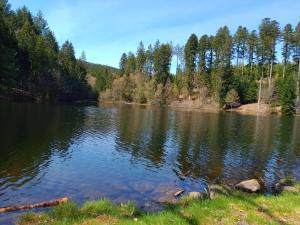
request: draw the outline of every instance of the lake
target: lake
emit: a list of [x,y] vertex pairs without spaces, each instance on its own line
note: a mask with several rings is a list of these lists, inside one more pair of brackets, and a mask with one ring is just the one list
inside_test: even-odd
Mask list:
[[[69,197],[79,204],[86,200],[108,198],[117,203],[129,200],[135,200],[140,208],[147,210],[155,210],[158,202],[165,192],[180,187],[188,191],[203,191],[207,183],[225,183],[232,185],[244,179],[255,178],[264,180],[266,184],[266,192],[270,192],[272,186],[280,177],[287,176],[300,180],[300,117],[254,116],[240,115],[236,113],[213,113],[190,111],[153,107],[122,105],[101,106],[63,105],[50,105],[23,103],[0,103],[0,207],[32,203],[64,197]],[[18,213],[0,214],[0,224],[11,223]]]

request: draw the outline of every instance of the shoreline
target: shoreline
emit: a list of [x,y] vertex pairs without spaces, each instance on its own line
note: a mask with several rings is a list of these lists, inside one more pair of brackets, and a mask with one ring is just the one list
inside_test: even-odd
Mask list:
[[[198,112],[216,113],[225,112],[233,112],[237,113],[241,115],[264,116],[276,115],[281,116],[281,114],[280,109],[273,109],[267,104],[261,104],[261,108],[259,114],[257,111],[257,103],[254,103],[242,105],[236,108],[230,109],[225,109],[221,107],[215,108],[217,107],[184,107],[187,105],[181,104],[183,105],[178,104],[174,105],[170,104],[161,105],[150,103],[149,103],[127,102],[118,100],[119,101],[112,101],[114,100],[108,101],[102,100],[97,102],[99,103],[97,104],[104,105],[108,105],[106,104],[115,105],[130,105],[134,106],[155,107],[165,107],[174,110]],[[294,116],[300,115],[298,114],[294,114]]]
[[212,185],[211,188],[213,194],[208,197],[198,192],[192,192],[182,197],[178,201],[168,203],[162,211],[149,213],[137,209],[134,202],[130,201],[117,205],[106,199],[87,201],[80,208],[73,202],[69,202],[55,207],[50,211],[42,213],[27,213],[22,215],[18,221],[19,225],[39,224],[92,225],[96,224],[115,225],[132,225],[136,224],[141,225],[158,225],[165,224],[182,225],[205,224],[256,224],[260,225],[267,224],[297,224],[300,220],[300,184],[296,183],[293,185],[298,191],[293,193],[292,189],[286,189],[278,195],[267,196],[257,193],[249,193],[219,185]]

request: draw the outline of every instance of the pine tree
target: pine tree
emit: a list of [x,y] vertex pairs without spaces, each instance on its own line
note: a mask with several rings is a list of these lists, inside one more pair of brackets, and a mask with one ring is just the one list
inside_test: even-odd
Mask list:
[[151,43],[148,47],[147,51],[146,52],[146,58],[145,69],[147,74],[150,79],[153,73],[153,60],[154,54],[153,49]]
[[291,24],[287,24],[284,28],[281,35],[282,37],[283,45],[282,49],[283,63],[283,77],[285,76],[286,68],[287,64],[289,61],[292,51],[293,33],[293,29]]
[[173,53],[176,57],[176,74],[177,76],[179,72],[182,68],[181,69],[182,63],[182,61],[181,63],[183,56],[183,48],[180,44],[176,44],[178,45],[174,46],[173,51]]
[[40,35],[46,35],[49,31],[49,29],[47,21],[45,20],[41,11],[39,11],[37,15],[33,18],[33,22],[36,32]]
[[245,27],[239,26],[234,36],[234,45],[236,53],[236,65],[239,66],[240,62],[241,59],[242,63],[242,76],[244,72],[244,60],[247,48],[246,47],[248,46],[246,46],[249,34],[247,28]]
[[253,65],[255,61],[255,56],[257,53],[258,43],[258,39],[257,34],[255,30],[253,30],[249,35],[249,36],[247,40],[247,47],[248,63],[250,67],[249,74],[252,78],[254,77],[253,74]]
[[209,36],[208,41],[208,56],[207,60],[208,64],[208,74],[210,74],[212,70],[213,65],[213,61],[214,47],[214,36]]
[[198,47],[198,39],[196,35],[194,34],[192,34],[189,38],[185,46],[184,53],[185,57],[186,75],[187,73],[188,87],[189,95],[191,95],[193,90],[194,74],[195,76],[197,63]]
[[282,108],[282,113],[287,115],[292,114],[295,112],[295,101],[296,95],[295,81],[293,77],[289,75],[283,78],[278,79],[276,83],[276,90],[278,94],[279,100],[279,102]]
[[86,62],[87,61],[85,51],[82,51],[80,58],[81,61]]
[[172,46],[171,48],[170,44],[161,44],[159,48],[156,49],[154,60],[154,70],[157,83],[160,83],[164,85],[162,86],[165,86],[168,79],[169,77],[170,79],[170,70],[172,55]]
[[209,45],[209,37],[206,35],[202,35],[199,41],[199,69],[200,73],[202,73],[206,71],[207,67],[207,61],[206,63],[207,57],[207,53]]
[[58,59],[59,57],[59,63],[65,73],[70,75],[74,75],[74,70],[73,70],[75,67],[76,61],[74,48],[72,43],[68,41],[66,41],[62,46],[59,52]]
[[138,72],[143,73],[145,68],[146,58],[146,53],[145,51],[143,42],[141,41],[139,44],[137,51],[136,58],[136,68]]
[[300,86],[300,22],[299,22],[296,27],[295,29],[293,42],[294,48],[293,55],[294,61],[298,64],[297,81],[297,103],[299,103],[300,96],[300,90],[299,92]]
[[125,72],[127,62],[128,58],[127,60],[127,54],[125,53],[123,53],[120,59],[119,66],[121,76],[123,76]]
[[127,56],[127,60],[125,68],[125,75],[128,76],[136,71],[136,59],[135,55],[131,52],[129,52]]
[[218,30],[216,35],[214,39],[214,43],[215,59],[214,63],[215,71],[217,77],[216,84],[216,90],[219,94],[221,102],[222,101],[223,101],[228,90],[231,89],[232,83],[232,67],[231,69],[232,53],[233,39],[231,35],[227,26],[224,26]]
[[206,86],[209,86],[210,84],[210,80],[208,74],[208,70],[207,66],[209,62],[208,54],[209,52],[209,37],[206,35],[204,35],[200,38],[199,43],[199,69],[200,77],[204,82]]
[[275,54],[276,54],[275,48],[280,32],[279,26],[278,22],[269,18],[266,18],[262,20],[262,22],[259,27],[259,36],[263,51],[262,52],[262,67],[266,58],[267,59],[269,64],[269,90],[271,96],[271,90],[272,78],[274,61],[276,60]]

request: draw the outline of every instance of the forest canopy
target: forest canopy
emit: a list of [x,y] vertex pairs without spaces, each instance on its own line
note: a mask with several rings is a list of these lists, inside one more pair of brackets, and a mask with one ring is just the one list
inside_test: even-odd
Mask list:
[[60,48],[53,32],[49,27],[41,12],[34,16],[25,6],[14,11],[11,8],[7,0],[0,0],[0,96],[13,96],[19,98],[27,98],[39,101],[67,101],[93,98],[94,96],[86,82],[87,71],[84,63],[84,59],[76,59],[74,47],[70,41],[66,41]]
[[[143,42],[140,42],[135,55],[131,52],[122,54],[120,61],[120,75],[125,83],[132,82],[131,86],[135,87],[131,94],[133,99],[140,95],[146,95],[147,100],[151,101],[153,96],[157,96],[175,99],[179,96],[183,98],[196,99],[201,97],[201,90],[205,88],[207,94],[203,97],[210,98],[222,105],[226,103],[226,96],[231,96],[233,92],[241,105],[256,102],[282,106],[283,112],[289,114],[295,111],[296,98],[299,99],[300,60],[300,22],[294,28],[290,23],[281,28],[278,22],[269,18],[264,18],[256,30],[249,31],[245,26],[239,26],[233,35],[226,25],[217,30],[215,35],[201,35],[191,34],[184,46],[169,43],[161,44],[158,40],[152,47],[151,43],[145,51]],[[176,61],[176,73],[171,75],[170,68],[172,58]],[[148,89],[140,94],[139,86]],[[160,89],[161,94],[157,94]],[[280,49],[280,53],[276,50]]]

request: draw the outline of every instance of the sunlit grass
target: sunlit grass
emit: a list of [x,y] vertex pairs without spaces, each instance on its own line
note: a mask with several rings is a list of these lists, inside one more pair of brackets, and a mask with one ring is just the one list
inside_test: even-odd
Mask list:
[[[299,224],[300,218],[300,194],[285,192],[277,196],[266,196],[258,194],[249,194],[238,192],[231,192],[231,195],[218,194],[213,200],[206,199],[192,200],[188,201],[186,200],[181,203],[167,206],[164,211],[156,213],[138,213],[133,202],[129,202],[125,204],[117,205],[106,199],[86,202],[80,209],[73,203],[69,203],[58,206],[48,213],[38,214],[29,213],[25,214],[20,218],[19,223],[23,225],[34,224],[54,224],[65,225],[74,224],[91,225],[95,224],[118,225],[130,225],[132,224],[143,225],[147,224],[152,225],[185,225],[208,224],[236,224],[240,222],[251,224]],[[299,183],[294,185],[300,187]]]

